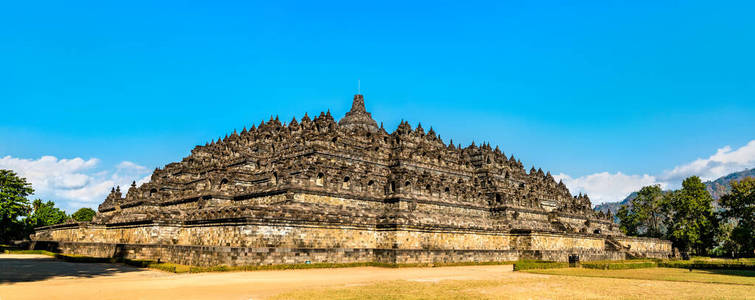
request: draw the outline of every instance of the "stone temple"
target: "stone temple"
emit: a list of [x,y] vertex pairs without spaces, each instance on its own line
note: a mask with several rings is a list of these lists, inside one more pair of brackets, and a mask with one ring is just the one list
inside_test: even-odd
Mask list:
[[539,169],[525,170],[521,161],[488,144],[462,146],[444,142],[435,131],[403,122],[390,134],[366,112],[363,95],[355,95],[350,112],[337,122],[328,111],[312,119],[308,115],[283,124],[276,118],[193,149],[188,157],[154,171],[149,182],[137,187],[135,183],[123,194],[120,188],[114,188],[100,206],[94,220],[89,223],[71,223],[39,228],[32,238],[38,246],[53,247],[60,252],[90,256],[156,260],[198,266],[376,262],[381,263],[446,263],[512,261],[520,259],[567,260],[578,256],[582,260],[614,260],[632,257],[668,257],[672,252],[670,242],[656,239],[628,237],[620,233],[611,216],[593,210],[587,195],[572,196],[564,183],[555,181],[552,175]]

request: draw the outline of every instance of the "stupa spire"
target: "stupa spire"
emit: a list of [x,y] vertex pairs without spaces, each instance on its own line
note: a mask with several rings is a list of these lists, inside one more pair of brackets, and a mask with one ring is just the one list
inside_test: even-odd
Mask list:
[[351,112],[366,112],[363,95],[357,93],[354,97],[351,109],[350,113]]
[[372,118],[370,113],[366,111],[364,101],[364,97],[360,94],[356,94],[353,100],[351,110],[339,121],[339,125],[350,129],[361,128],[368,131],[373,132],[377,132],[379,129],[375,120]]

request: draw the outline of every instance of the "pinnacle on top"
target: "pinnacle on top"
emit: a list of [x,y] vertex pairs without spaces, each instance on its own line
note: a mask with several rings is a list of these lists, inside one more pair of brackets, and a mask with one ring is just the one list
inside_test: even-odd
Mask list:
[[364,101],[363,95],[357,93],[354,97],[351,110],[338,122],[341,126],[352,129],[361,128],[371,132],[377,132],[378,130],[377,124],[375,120],[373,120],[370,113],[366,111]]
[[354,97],[351,109],[351,112],[366,112],[363,95],[357,93]]

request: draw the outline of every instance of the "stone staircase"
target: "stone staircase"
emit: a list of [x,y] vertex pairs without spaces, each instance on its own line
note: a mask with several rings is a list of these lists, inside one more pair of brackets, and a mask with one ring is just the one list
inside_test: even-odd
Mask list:
[[626,246],[622,244],[612,236],[607,236],[605,239],[605,250],[610,251],[619,251],[625,253],[628,259],[641,258],[645,256],[637,252],[631,250],[631,246]]

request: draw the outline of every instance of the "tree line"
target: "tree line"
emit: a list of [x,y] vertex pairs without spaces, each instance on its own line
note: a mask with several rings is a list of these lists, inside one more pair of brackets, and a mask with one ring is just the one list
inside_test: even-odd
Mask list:
[[81,208],[69,216],[64,211],[57,207],[53,201],[49,201],[45,202],[39,199],[30,201],[27,197],[34,193],[32,186],[25,178],[19,177],[14,171],[0,169],[0,242],[7,242],[12,240],[27,239],[34,231],[35,227],[45,226],[63,223],[69,220],[82,221],[91,221],[95,214],[94,210],[90,208]]
[[637,193],[637,197],[619,209],[616,215],[620,223],[620,228],[626,235],[661,238],[670,240],[677,249],[684,253],[724,257],[746,257],[755,256],[755,178],[749,177],[739,181],[731,181],[731,192],[721,197],[718,203],[718,207],[714,207],[714,201],[703,182],[695,175],[684,180],[680,190],[663,191],[659,185],[645,186]]

